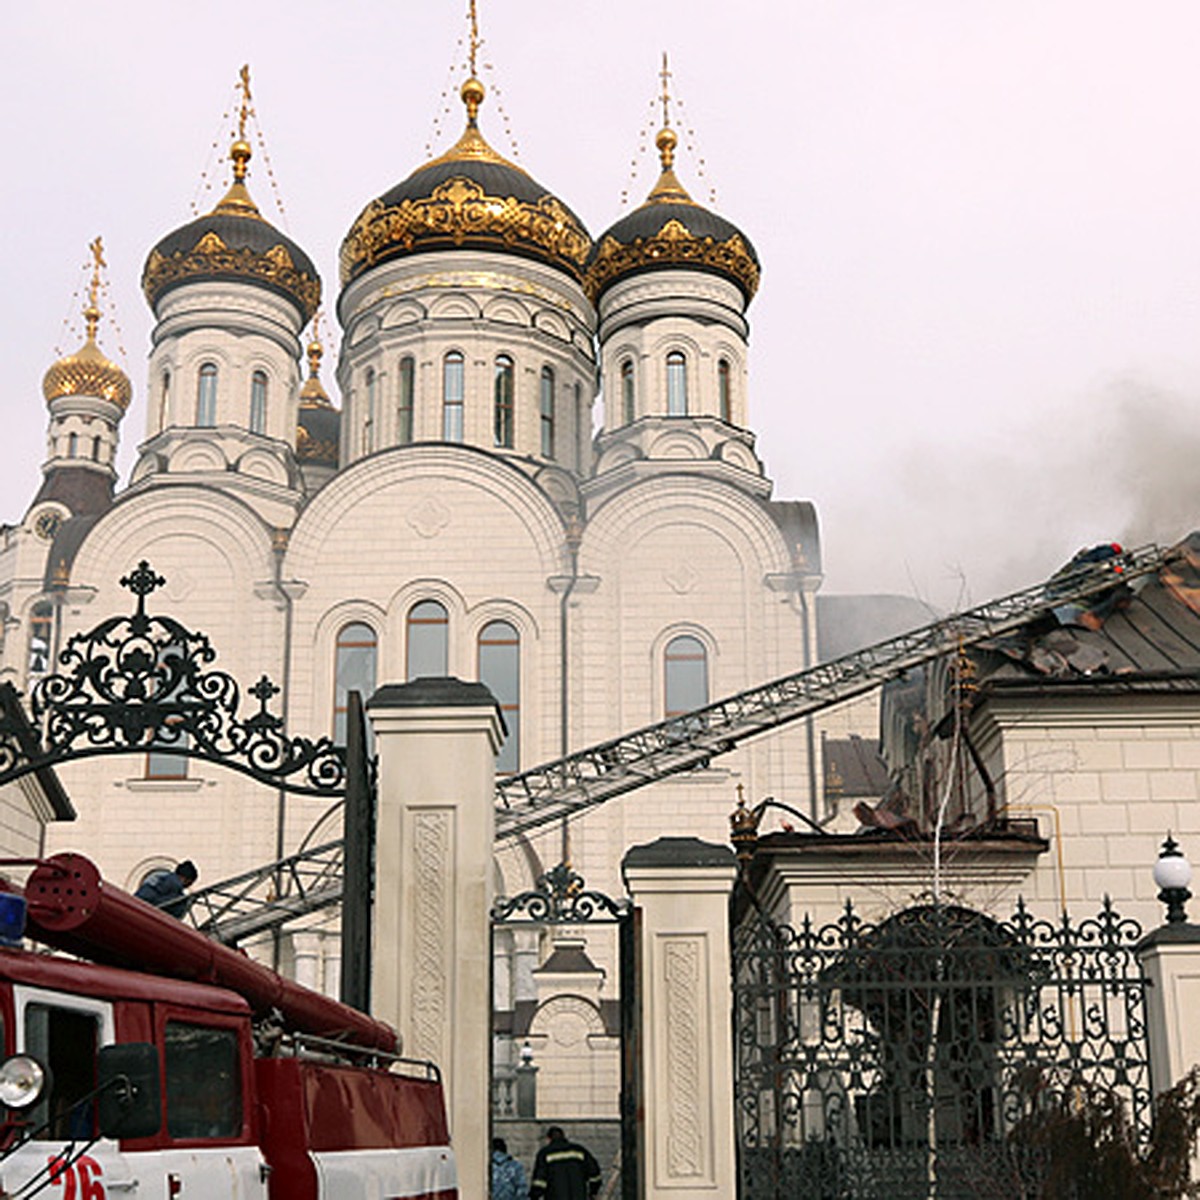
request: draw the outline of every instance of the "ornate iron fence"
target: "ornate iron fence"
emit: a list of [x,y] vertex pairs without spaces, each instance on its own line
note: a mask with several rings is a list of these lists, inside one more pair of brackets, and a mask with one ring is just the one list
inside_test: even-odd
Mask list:
[[1091,1087],[1106,1090],[1122,1098],[1139,1141],[1149,1137],[1151,1090],[1144,1007],[1144,980],[1133,949],[1142,933],[1137,922],[1121,918],[1107,900],[1097,917],[1077,923],[1037,919],[1021,904],[1006,923],[948,904],[911,907],[875,925],[862,922],[849,904],[838,920],[819,927],[807,919],[799,929],[771,922],[752,911],[733,933],[740,1200],[786,1197],[790,1200],[952,1200],[1033,1195],[1040,1164],[1023,1146],[1019,1130],[1048,1103]]

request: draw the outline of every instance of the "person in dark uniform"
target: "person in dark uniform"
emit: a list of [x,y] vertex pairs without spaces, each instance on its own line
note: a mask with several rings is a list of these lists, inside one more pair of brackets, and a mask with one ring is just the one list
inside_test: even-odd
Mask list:
[[546,1132],[547,1143],[537,1154],[530,1187],[531,1200],[588,1200],[598,1194],[602,1182],[600,1168],[595,1158],[585,1147],[568,1141],[561,1127],[551,1126]]
[[185,896],[185,889],[195,882],[199,873],[191,860],[183,860],[170,870],[160,869],[147,876],[135,893],[136,897],[179,919],[183,918],[188,908],[189,898]]

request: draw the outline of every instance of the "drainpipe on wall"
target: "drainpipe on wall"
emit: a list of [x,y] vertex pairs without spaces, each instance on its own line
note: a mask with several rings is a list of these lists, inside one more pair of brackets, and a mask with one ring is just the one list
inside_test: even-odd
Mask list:
[[[578,579],[578,557],[583,531],[583,524],[575,514],[568,519],[565,534],[565,542],[570,558],[570,576],[560,598],[560,757],[566,757],[570,748],[569,702],[569,670],[568,605]],[[561,824],[561,862],[570,862],[569,826],[568,818],[564,815]]]
[[[272,548],[274,555],[274,569],[273,582],[276,592],[283,604],[284,614],[283,658],[280,700],[283,729],[288,730],[293,626],[293,600],[282,581],[282,567],[289,540],[289,530],[277,527],[272,530]],[[287,793],[283,787],[278,787],[277,796],[275,858],[278,863],[285,857]],[[277,926],[272,932],[272,966],[277,972],[280,968],[282,933]],[[283,879],[277,870],[274,885],[276,895],[280,895]]]

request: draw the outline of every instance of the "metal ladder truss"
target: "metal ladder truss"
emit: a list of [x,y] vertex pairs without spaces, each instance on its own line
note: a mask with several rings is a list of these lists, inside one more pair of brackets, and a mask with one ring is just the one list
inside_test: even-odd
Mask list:
[[338,904],[342,896],[343,841],[338,839],[305,849],[290,856],[190,893],[187,919],[200,931],[222,943],[233,945]]
[[[1058,607],[1079,602],[1156,571],[1168,560],[1169,551],[1148,545],[1107,560],[1055,575],[1052,579],[835,659],[497,781],[496,838],[502,842],[672,775],[701,767],[744,741],[858,696],[942,655],[1015,630]],[[190,915],[196,926],[223,942],[237,943],[341,902],[341,841],[331,841],[194,893]]]
[[574,753],[560,759],[497,781],[497,841],[509,839],[669,776],[707,765],[712,758],[733,749],[741,742],[867,692],[886,681],[952,651],[1015,630],[1058,607],[1078,602],[1161,568],[1170,553],[1151,545],[1055,575],[1051,580],[986,603],[846,655]]

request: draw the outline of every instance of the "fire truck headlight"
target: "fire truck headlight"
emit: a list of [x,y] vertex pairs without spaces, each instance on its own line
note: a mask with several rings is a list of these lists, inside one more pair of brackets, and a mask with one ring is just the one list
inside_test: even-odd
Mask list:
[[45,1068],[35,1059],[26,1055],[14,1055],[0,1064],[0,1102],[11,1108],[23,1109],[35,1103],[45,1090],[47,1075]]

